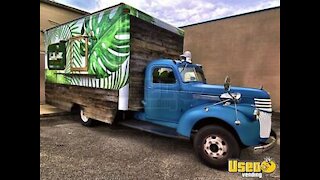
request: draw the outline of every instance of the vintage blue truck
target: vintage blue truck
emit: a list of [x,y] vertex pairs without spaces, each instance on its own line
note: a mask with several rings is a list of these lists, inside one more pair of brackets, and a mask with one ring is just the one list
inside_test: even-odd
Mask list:
[[208,165],[216,168],[225,167],[229,158],[239,158],[241,148],[248,147],[252,147],[253,152],[262,152],[271,148],[276,143],[276,135],[271,129],[271,115],[272,111],[270,95],[264,90],[260,89],[237,87],[230,87],[227,77],[225,86],[221,85],[213,85],[207,84],[201,65],[189,63],[190,62],[168,59],[158,59],[148,64],[145,72],[144,101],[143,99],[144,110],[139,112],[134,112],[134,118],[121,120],[119,123],[126,126],[146,131],[164,136],[192,140],[196,154]]
[[226,167],[229,158],[239,158],[241,148],[251,148],[256,152],[260,152],[270,149],[276,143],[276,135],[271,129],[271,122],[272,108],[270,96],[265,90],[261,89],[234,87],[230,87],[230,78],[226,78],[225,85],[213,85],[207,84],[203,69],[211,68],[192,63],[190,52],[186,52],[179,58],[183,51],[183,43],[184,33],[182,29],[176,28],[125,4],[117,5],[54,27],[45,31],[46,57],[46,85],[45,89],[46,103],[68,110],[79,113],[83,125],[91,126],[97,121],[113,124],[119,124],[164,136],[190,140],[193,144],[195,152],[204,163],[215,168]]

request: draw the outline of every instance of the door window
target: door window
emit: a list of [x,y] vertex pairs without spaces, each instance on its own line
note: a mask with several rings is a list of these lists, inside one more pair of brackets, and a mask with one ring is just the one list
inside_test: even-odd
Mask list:
[[172,84],[176,83],[176,81],[173,70],[171,69],[173,68],[162,67],[158,67],[153,70],[153,83],[157,83]]

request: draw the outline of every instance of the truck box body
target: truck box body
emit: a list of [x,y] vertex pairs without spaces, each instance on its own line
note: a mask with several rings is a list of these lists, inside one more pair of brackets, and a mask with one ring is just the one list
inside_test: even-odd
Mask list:
[[121,4],[115,6],[49,29],[45,31],[46,57],[46,87],[45,91],[46,99],[46,103],[54,105],[62,109],[69,110],[76,105],[80,106],[84,110],[84,114],[88,117],[108,123],[112,123],[118,110],[126,110],[137,111],[143,109],[142,101],[144,96],[144,70],[149,61],[161,58],[166,58],[177,59],[183,50],[183,30],[174,27],[150,16],[125,4]]

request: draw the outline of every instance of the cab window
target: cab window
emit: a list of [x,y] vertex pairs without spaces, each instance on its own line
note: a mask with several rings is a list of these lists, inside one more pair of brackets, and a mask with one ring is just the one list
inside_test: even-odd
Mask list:
[[173,68],[162,67],[158,67],[153,70],[153,83],[157,83],[172,84],[176,83],[176,79],[174,75],[174,73],[172,69]]

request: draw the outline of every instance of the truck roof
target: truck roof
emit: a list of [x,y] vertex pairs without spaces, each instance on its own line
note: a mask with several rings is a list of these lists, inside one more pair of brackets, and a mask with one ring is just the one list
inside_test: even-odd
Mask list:
[[165,65],[175,65],[174,60],[172,59],[156,59],[152,61],[148,64],[151,65],[155,65],[153,64],[160,65],[158,64]]
[[[157,26],[175,33],[181,36],[184,36],[184,30],[169,24],[147,14],[135,8],[124,3],[119,3],[119,4],[94,12],[88,15],[85,15],[67,22],[63,23],[53,27],[47,29],[44,31],[49,31],[51,30],[67,24],[84,18],[95,15],[104,11],[108,11],[112,9],[117,8],[121,6],[124,6],[131,10],[130,11],[129,14],[143,20],[153,24]],[[144,18],[147,17],[149,18]]]
[[187,63],[191,66],[202,66],[199,64],[194,64],[183,61],[170,59],[156,59],[152,61],[148,64],[151,65],[155,65],[153,64],[160,65],[158,64],[165,65],[185,65],[185,63]]

